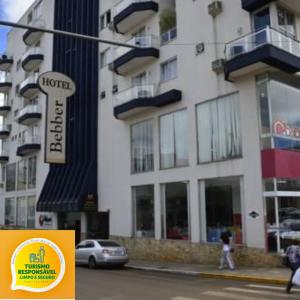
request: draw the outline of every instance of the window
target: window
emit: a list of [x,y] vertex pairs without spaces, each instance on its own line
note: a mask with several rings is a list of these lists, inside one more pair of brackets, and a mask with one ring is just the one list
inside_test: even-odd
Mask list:
[[16,70],[18,71],[21,67],[21,59],[19,59],[16,64]]
[[160,117],[160,166],[162,169],[175,167],[184,166],[188,164],[188,141],[187,134],[188,136],[187,125],[187,111],[185,110],[174,112]]
[[15,191],[16,187],[16,163],[7,165],[6,172],[6,190],[7,192],[11,191]]
[[290,34],[293,37],[297,36],[296,35],[295,16],[295,15],[284,8],[279,6],[278,5],[277,11],[278,19],[278,23],[279,29],[286,33]]
[[32,10],[27,16],[27,24],[30,24],[32,21],[33,15]]
[[131,127],[131,169],[132,173],[138,173],[142,172],[153,171],[154,167],[153,148],[153,124],[151,120],[136,124]]
[[36,202],[35,196],[29,196],[27,199],[27,227],[30,228],[35,228],[35,200]]
[[17,197],[17,212],[16,221],[16,225],[22,227],[26,227],[26,223],[27,219],[26,217],[27,213],[26,208],[27,204],[26,199],[25,197]]
[[28,189],[32,189],[36,187],[36,157],[32,157],[28,159]]
[[110,48],[107,49],[100,53],[100,68],[102,68],[106,66],[109,62],[109,54]]
[[144,186],[133,187],[134,214],[134,235],[137,237],[150,237],[150,238],[154,237],[154,185],[146,185]]
[[17,166],[17,190],[24,190],[26,189],[27,177],[27,171],[26,160],[22,160],[18,162]]
[[102,30],[108,26],[111,21],[111,12],[109,9],[107,12],[100,16],[100,30]]
[[242,156],[241,143],[240,122],[238,93],[236,93],[203,103],[197,105],[196,112],[197,110],[198,145],[198,162],[207,162],[228,159]]
[[206,180],[205,183],[205,201],[206,211],[207,233],[207,242],[219,242],[221,233],[228,230],[232,233],[234,243],[241,244],[242,242],[242,235],[241,212],[241,200],[240,177],[235,178],[222,178]]
[[170,60],[161,64],[161,81],[164,81],[173,79],[177,77],[177,58],[174,58]]
[[15,198],[6,198],[5,201],[5,225],[12,226],[16,225],[16,203]]
[[300,89],[288,85],[274,80],[269,80],[267,79],[257,84],[259,103],[260,103],[261,141],[262,148],[265,149],[275,148],[279,149],[295,151],[300,151],[300,123],[298,113],[300,106],[299,100],[300,94]]
[[164,237],[168,239],[172,239],[189,240],[189,232],[188,209],[187,187],[187,183],[179,182],[177,183],[169,183],[164,185],[164,197],[165,195],[164,208],[165,213],[164,220],[165,228]]

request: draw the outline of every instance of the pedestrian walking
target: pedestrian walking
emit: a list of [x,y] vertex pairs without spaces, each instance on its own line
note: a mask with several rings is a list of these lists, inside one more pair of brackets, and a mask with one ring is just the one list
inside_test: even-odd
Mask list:
[[300,266],[300,246],[299,240],[294,240],[292,245],[290,245],[287,249],[286,254],[288,258],[288,265],[292,271],[290,279],[286,287],[286,293],[290,293],[291,289],[293,285],[292,280],[295,273]]
[[220,260],[220,264],[219,268],[220,270],[223,269],[225,264],[227,265],[230,270],[234,270],[235,268],[234,262],[232,256],[233,248],[231,247],[232,239],[232,235],[230,231],[228,229],[227,231],[222,233],[220,238],[222,243],[222,250]]

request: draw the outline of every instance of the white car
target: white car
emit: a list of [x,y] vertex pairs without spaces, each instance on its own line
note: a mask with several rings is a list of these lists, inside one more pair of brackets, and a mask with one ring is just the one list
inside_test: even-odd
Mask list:
[[110,240],[84,240],[76,246],[75,255],[75,261],[77,265],[87,265],[93,269],[100,265],[112,265],[123,266],[129,261],[126,249],[118,244],[114,241]]

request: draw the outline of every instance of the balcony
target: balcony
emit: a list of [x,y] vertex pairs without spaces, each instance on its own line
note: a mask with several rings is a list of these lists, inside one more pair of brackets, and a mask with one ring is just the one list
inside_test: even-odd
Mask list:
[[27,72],[29,72],[38,67],[41,62],[43,61],[44,57],[44,56],[40,47],[30,48],[23,56],[22,59],[22,68]]
[[118,93],[114,101],[114,114],[115,118],[122,120],[137,114],[148,109],[151,109],[155,107],[160,107],[176,102],[180,101],[182,99],[182,95],[181,91],[175,89],[161,94],[157,94],[154,85],[144,85],[142,86],[136,86]]
[[4,53],[0,58],[0,71],[8,71],[11,67],[13,63],[13,57],[5,55]]
[[8,162],[9,160],[9,156],[7,151],[1,150],[0,151],[0,164],[3,164]]
[[17,122],[23,125],[30,126],[38,122],[42,117],[41,108],[37,105],[28,105],[22,109],[19,113],[17,118]]
[[[40,39],[44,32],[32,29],[29,29],[24,33],[23,38],[24,43],[28,46],[32,46],[34,44]],[[30,23],[29,26],[32,26],[40,28],[45,28],[45,21],[40,17],[41,18],[37,18]]]
[[114,71],[119,75],[123,75],[123,76],[140,68],[159,58],[159,51],[158,49],[159,41],[157,37],[151,35],[149,36],[138,36],[133,38],[126,43],[129,45],[135,46],[138,48],[133,48],[119,47],[115,49],[115,58],[113,62],[110,66],[110,70]]
[[40,137],[35,135],[33,136],[27,136],[22,139],[18,145],[16,155],[20,156],[24,156],[39,151],[41,148],[41,144]]
[[175,27],[167,31],[161,35],[161,44],[166,44],[177,38],[177,28]]
[[0,128],[0,139],[7,139],[5,138],[9,137],[10,133],[10,127],[5,125],[1,125]]
[[276,1],[281,4],[285,6],[287,6],[293,9],[293,11],[298,12],[300,12],[300,4],[299,0],[242,0],[242,8],[247,11],[250,12],[252,12],[272,2],[274,2]]
[[0,116],[5,116],[9,113],[11,109],[11,104],[10,106],[7,96],[6,98],[3,94],[1,95],[0,96]]
[[23,97],[27,98],[31,98],[32,97],[39,92],[39,89],[37,81],[38,79],[39,74],[35,73],[36,74],[32,75],[25,80],[20,84],[20,93]]
[[1,73],[0,76],[0,93],[8,93],[12,86],[12,82],[11,77],[9,73]]
[[280,70],[290,73],[295,73],[300,71],[300,43],[288,35],[273,28],[267,27],[259,31],[252,33],[228,43],[225,48],[226,61],[225,66],[225,78],[230,81],[247,74],[257,74],[271,69]]
[[114,8],[113,13],[114,17],[113,18],[113,22],[115,30],[119,33],[124,34],[128,32],[153,15],[158,12],[158,4],[156,1],[136,0],[124,0],[117,4]]

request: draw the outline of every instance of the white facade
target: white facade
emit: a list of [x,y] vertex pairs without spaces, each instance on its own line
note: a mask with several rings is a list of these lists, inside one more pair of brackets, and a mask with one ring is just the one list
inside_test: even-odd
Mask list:
[[[257,98],[256,76],[271,71],[279,71],[266,65],[258,71],[249,71],[231,82],[225,80],[223,71],[219,73],[212,71],[212,61],[224,58],[225,44],[253,31],[252,15],[241,8],[241,0],[223,0],[221,12],[213,18],[208,12],[208,5],[214,1],[206,0],[182,1],[171,1],[159,0],[159,11],[144,19],[124,34],[120,34],[113,30],[111,24],[100,30],[100,38],[125,43],[144,27],[143,34],[157,36],[157,46],[160,52],[158,58],[146,64],[141,64],[133,71],[127,72],[125,76],[119,76],[107,66],[100,66],[99,93],[106,91],[99,103],[99,168],[98,172],[99,184],[99,206],[101,211],[110,210],[110,234],[116,236],[132,237],[135,231],[135,210],[132,188],[137,186],[154,185],[154,219],[155,239],[164,239],[165,221],[164,184],[182,182],[187,184],[189,240],[196,243],[208,241],[207,232],[205,184],[206,180],[222,178],[237,178],[240,184],[240,205],[242,236],[242,243],[250,247],[266,248],[266,234],[265,227],[266,215],[261,164],[260,126],[259,105]],[[197,152],[197,132],[196,105],[211,99],[215,99],[238,92],[242,155],[233,159],[203,163],[198,163]],[[154,85],[156,93],[161,94],[172,89],[182,90],[182,100],[159,108],[151,108],[131,115],[120,120],[116,119],[113,112],[117,95],[122,91],[132,86],[132,78],[142,72],[146,72],[147,84]],[[187,138],[188,162],[186,166],[164,169],[160,168],[160,117],[182,109],[187,109]],[[152,120],[153,128],[153,147],[154,171],[131,173],[131,126],[145,120]],[[176,3],[177,37],[166,43],[160,43],[160,18],[165,8]],[[177,73],[174,79],[161,81],[161,63],[177,57]],[[114,24],[114,12],[119,1],[100,1],[100,18],[107,16],[107,11],[111,11],[111,20]],[[100,54],[109,49],[106,53],[108,62],[116,61],[115,52],[111,46],[100,44]],[[274,2],[269,5],[275,25],[278,4]],[[299,16],[296,11],[296,31],[299,37]],[[136,2],[123,0],[123,8]],[[197,54],[197,46],[200,42],[205,46]],[[117,93],[111,92],[114,85],[118,87]],[[252,211],[258,213],[256,217],[249,216]],[[289,1],[282,1],[286,8]],[[138,11],[133,19],[138,20]],[[201,140],[198,145],[201,149]]]
[[[28,34],[28,45],[22,40],[26,31],[15,28],[8,33],[6,55],[13,58],[13,62],[8,71],[12,80],[12,85],[7,94],[8,103],[10,107],[10,111],[3,117],[3,124],[9,125],[11,129],[8,137],[2,142],[2,146],[9,156],[8,162],[2,165],[2,180],[4,184],[1,194],[0,224],[13,226],[18,225],[24,227],[38,227],[38,215],[35,213],[35,224],[29,223],[26,216],[30,208],[27,202],[28,197],[32,197],[36,203],[41,191],[48,172],[48,164],[44,164],[44,140],[45,124],[46,96],[36,89],[36,79],[39,74],[52,70],[53,42],[53,36],[48,34]],[[46,1],[36,0],[18,22],[22,24],[28,24],[34,26],[41,26],[49,28],[53,28],[54,0]],[[16,168],[14,173],[15,183],[10,181],[14,179],[7,179],[7,168],[16,163]],[[20,203],[13,206],[9,213],[5,203],[9,197],[14,201],[24,201],[24,205]],[[36,157],[36,173],[33,169],[31,176],[29,169],[28,160]],[[18,168],[18,164],[24,160],[25,165],[21,168],[26,174],[21,181]],[[34,83],[25,93],[25,95],[21,95],[20,91],[27,83]],[[28,146],[21,156],[16,154],[19,147],[24,144]],[[25,121],[18,121],[19,117],[25,115]],[[8,188],[9,180],[12,185]],[[24,70],[24,61],[27,63]],[[34,113],[40,113],[41,115],[34,115]],[[17,209],[18,204],[22,207]],[[35,210],[34,206],[31,215]],[[29,180],[33,181],[29,185]]]

